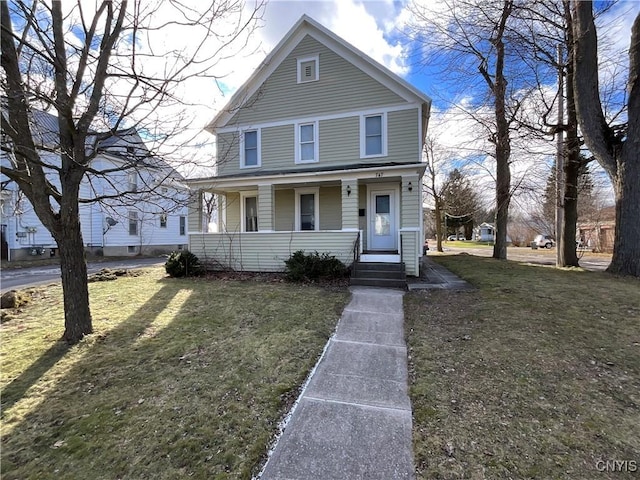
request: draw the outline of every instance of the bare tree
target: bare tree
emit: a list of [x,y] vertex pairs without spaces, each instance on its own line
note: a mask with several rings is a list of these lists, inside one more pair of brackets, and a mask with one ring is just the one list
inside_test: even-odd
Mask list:
[[457,70],[468,84],[471,78],[480,78],[489,96],[487,100],[492,106],[494,121],[488,133],[489,142],[494,146],[496,193],[496,236],[493,253],[494,258],[507,259],[507,227],[509,206],[512,192],[510,163],[511,147],[510,126],[520,106],[513,89],[509,89],[507,80],[508,70],[509,21],[517,7],[513,0],[503,0],[499,2],[489,2],[466,0],[443,0],[438,11],[414,3],[412,10],[417,22],[411,29],[411,34],[431,47],[431,61],[438,61],[437,56],[446,57],[448,76],[450,80]]
[[627,128],[618,128],[609,126],[604,115],[599,89],[598,66],[598,41],[592,2],[582,1],[573,1],[574,65],[575,73],[574,82],[577,117],[586,145],[613,181],[616,203],[615,237],[612,261],[607,270],[612,273],[640,277],[640,190],[640,150],[637,146],[640,142],[640,14],[636,18],[632,26],[629,54],[629,72],[627,90]]
[[442,220],[442,192],[447,186],[438,182],[438,176],[442,174],[441,167],[442,159],[437,158],[437,151],[436,140],[430,136],[426,138],[424,147],[427,164],[426,172],[428,177],[424,185],[426,195],[432,197],[434,202],[434,214],[437,248],[437,252],[443,252],[442,243],[444,235]]
[[[241,0],[225,0],[190,6],[181,2],[121,1],[97,1],[94,11],[87,11],[87,2],[34,2],[1,2],[1,50],[4,75],[1,81],[6,103],[2,110],[2,131],[7,140],[9,163],[2,165],[1,173],[16,184],[31,203],[41,222],[51,233],[59,247],[65,312],[64,340],[73,344],[92,331],[83,240],[80,225],[79,204],[105,198],[82,198],[79,185],[90,176],[104,176],[111,172],[92,169],[92,163],[101,142],[128,127],[145,132],[145,140],[155,143],[153,148],[168,147],[191,118],[181,105],[180,88],[187,79],[209,78],[209,88],[215,88],[214,68],[224,56],[232,56],[243,48],[261,10],[260,3],[248,9]],[[38,133],[34,130],[33,115],[36,108],[54,112],[57,117],[57,140],[52,161],[50,152],[43,152]],[[181,112],[173,112],[170,130],[158,120],[167,116],[167,108],[183,108]],[[168,30],[174,35],[167,44],[157,41],[159,32]],[[124,168],[136,168],[134,158]],[[190,33],[179,37],[186,27]]]

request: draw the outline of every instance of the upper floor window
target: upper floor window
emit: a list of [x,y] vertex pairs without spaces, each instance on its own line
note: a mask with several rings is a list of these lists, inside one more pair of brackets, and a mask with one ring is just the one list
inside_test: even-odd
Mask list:
[[161,213],[159,219],[160,217],[160,228],[166,228],[167,226],[167,214],[165,213]]
[[387,155],[387,135],[386,114],[379,114],[362,116],[360,124],[360,151],[361,157],[374,157]]
[[179,235],[184,236],[186,233],[186,217],[184,216],[180,216],[179,219]]
[[240,156],[241,168],[248,168],[259,167],[261,163],[260,154],[260,130],[248,130],[241,133]]
[[296,153],[295,162],[298,163],[317,162],[319,157],[318,126],[317,122],[310,123],[300,124],[296,126]]
[[309,57],[301,58],[297,60],[297,83],[303,83],[315,81],[319,80],[319,56]]
[[137,192],[138,178],[138,176],[136,171],[130,171],[128,174],[128,190],[131,192]]

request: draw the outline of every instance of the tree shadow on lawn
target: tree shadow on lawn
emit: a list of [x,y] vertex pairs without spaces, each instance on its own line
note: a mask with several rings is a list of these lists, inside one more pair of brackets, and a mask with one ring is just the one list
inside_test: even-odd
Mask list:
[[71,347],[64,341],[58,340],[44,353],[22,373],[16,378],[11,381],[0,393],[2,412],[0,418],[4,418],[8,409],[25,396],[26,391],[39,381],[42,376],[46,374],[58,361],[64,357]]
[[[312,343],[304,335],[319,335],[320,328],[297,326],[316,321],[308,315],[295,322],[280,322],[277,317],[289,317],[297,302],[290,302],[287,289],[261,285],[270,292],[258,299],[246,293],[247,286],[233,283],[215,286],[215,297],[210,283],[197,287],[189,280],[163,279],[161,289],[126,320],[97,339],[46,395],[45,400],[27,414],[3,440],[2,478],[159,478],[249,478],[263,457],[274,431],[285,395],[302,381],[300,372],[313,364]],[[171,317],[153,324],[165,309]],[[296,335],[290,335],[291,324],[296,325]],[[243,298],[248,295],[242,303],[230,299]]]
[[[94,333],[75,346],[70,346],[65,342],[57,341],[29,367],[2,390],[2,421],[11,421],[11,407],[23,398],[28,390],[33,386],[71,350],[76,348],[83,349],[83,343],[93,338],[95,343],[89,345],[87,351],[74,353],[82,358],[58,381],[52,391],[48,392],[41,406],[31,412],[13,429],[12,433],[2,439],[3,447],[2,456],[11,455],[12,437],[20,437],[21,423],[28,423],[51,409],[47,399],[67,395],[75,389],[77,394],[77,383],[82,376],[87,374],[93,366],[92,355],[97,350],[113,349],[113,354],[117,355],[117,350],[127,350],[169,304],[180,289],[180,286],[167,283],[131,315],[115,327],[103,333]],[[3,458],[2,467],[2,478],[13,462]],[[54,418],[58,418],[56,412],[50,412]]]

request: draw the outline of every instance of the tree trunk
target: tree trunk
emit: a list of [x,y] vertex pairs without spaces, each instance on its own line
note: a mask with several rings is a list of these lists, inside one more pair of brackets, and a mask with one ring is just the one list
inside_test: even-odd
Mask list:
[[73,345],[81,340],[84,336],[93,332],[90,309],[87,276],[87,269],[82,234],[79,220],[77,215],[74,221],[68,220],[59,232],[56,232],[55,238],[59,248],[65,317],[65,329],[62,339]]
[[[436,248],[438,252],[443,252],[442,242],[443,236],[442,214],[441,207],[441,203],[440,199],[438,195],[434,193],[435,205],[435,210],[436,236],[436,241],[437,243]],[[435,193],[435,186],[434,191]]]
[[614,186],[616,200],[615,209],[616,213],[615,234],[612,262],[606,271],[616,274],[640,277],[640,137],[639,120],[636,115],[633,121],[630,113],[628,136],[624,146],[621,163],[625,166],[618,176],[618,179]]
[[576,246],[578,211],[578,186],[582,170],[578,132],[578,123],[574,93],[573,40],[572,21],[568,2],[565,2],[565,19],[567,23],[567,60],[566,103],[567,123],[565,149],[564,176],[564,191],[563,195],[564,215],[563,234],[557,246],[560,251],[560,266],[580,266],[576,251]]
[[496,48],[495,82],[493,88],[495,103],[496,131],[496,211],[495,242],[493,250],[493,258],[500,259],[507,259],[507,236],[508,214],[511,195],[510,190],[510,147],[509,126],[506,116],[506,90],[507,84],[504,74],[504,65],[505,49],[502,37],[507,19],[510,13],[511,5],[508,1],[504,3],[501,27],[494,43]]
[[612,273],[640,277],[640,194],[640,15],[636,16],[632,29],[629,55],[628,110],[628,126],[626,134],[626,140],[622,141],[606,123],[600,101],[598,83],[597,38],[591,3],[575,1],[574,6],[574,61],[575,75],[574,82],[576,103],[579,123],[587,146],[596,159],[608,173],[613,182],[616,199],[616,219],[614,247],[612,261],[607,271]]

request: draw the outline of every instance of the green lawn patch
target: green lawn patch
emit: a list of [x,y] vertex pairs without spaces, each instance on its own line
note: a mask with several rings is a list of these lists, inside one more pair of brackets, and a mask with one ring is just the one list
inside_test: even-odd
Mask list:
[[162,267],[145,270],[142,276],[89,284],[95,333],[71,349],[58,341],[64,328],[60,287],[55,286],[34,290],[31,303],[2,325],[2,365],[0,383],[2,390],[2,479],[36,479],[170,479],[183,478],[216,479],[249,478],[259,470],[279,424],[332,332],[349,297],[346,289],[282,283],[277,281],[167,278]]
[[405,296],[406,331],[410,353],[410,391],[413,408],[415,460],[419,479],[569,478],[610,479],[639,478],[640,461],[640,280],[575,269],[558,269],[463,255],[432,258],[478,288],[471,292],[434,291],[410,293]]

